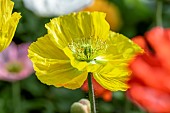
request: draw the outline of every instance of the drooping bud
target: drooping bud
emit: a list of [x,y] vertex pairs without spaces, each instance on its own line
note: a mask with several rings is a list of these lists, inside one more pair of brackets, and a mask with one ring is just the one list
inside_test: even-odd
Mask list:
[[89,100],[85,99],[82,99],[78,102],[74,102],[71,107],[70,112],[71,113],[90,113],[90,104]]

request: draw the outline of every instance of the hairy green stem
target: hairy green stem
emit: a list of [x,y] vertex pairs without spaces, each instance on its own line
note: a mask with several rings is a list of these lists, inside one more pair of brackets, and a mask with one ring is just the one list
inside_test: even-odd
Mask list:
[[92,81],[92,74],[90,71],[88,74],[88,82],[89,94],[89,98],[91,106],[91,113],[96,113],[96,109],[95,100],[94,91]]

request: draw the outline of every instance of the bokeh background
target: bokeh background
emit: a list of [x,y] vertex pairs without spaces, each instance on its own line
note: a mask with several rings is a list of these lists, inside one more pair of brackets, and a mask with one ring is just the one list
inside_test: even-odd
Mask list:
[[[2,80],[0,82],[0,113],[69,113],[70,107],[75,101],[78,101],[82,98],[88,98],[88,94],[81,89],[73,90],[62,88],[57,88],[43,84],[38,80],[34,73],[26,78],[22,80],[15,82],[9,82]],[[157,0],[100,0],[96,0],[89,5],[85,7],[85,6],[75,11],[80,11],[84,10],[89,11],[100,11],[108,13],[106,18],[110,25],[112,30],[120,33],[130,38],[139,35],[143,35],[148,30],[157,25],[156,20],[156,16]],[[26,8],[22,0],[12,0],[15,4],[13,11],[21,13],[22,17],[18,25],[13,41],[17,44],[36,41],[38,37],[42,36],[46,34],[45,24],[49,22],[51,19],[61,15],[46,16],[38,15]],[[126,92],[117,92],[111,92],[112,97],[109,101],[99,97],[96,100],[97,109],[98,113],[147,113],[138,106],[133,104],[127,99]],[[170,27],[170,1],[166,0],[163,0],[163,12],[162,10],[163,26],[166,27]],[[76,7],[80,4],[78,4],[74,6]]]

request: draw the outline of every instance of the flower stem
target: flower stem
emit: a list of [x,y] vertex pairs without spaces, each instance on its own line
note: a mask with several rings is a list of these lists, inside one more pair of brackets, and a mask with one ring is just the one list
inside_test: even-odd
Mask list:
[[156,14],[156,25],[158,26],[162,26],[162,12],[163,4],[162,0],[157,0]]
[[96,109],[95,100],[94,91],[92,81],[92,74],[90,71],[88,74],[88,82],[89,94],[89,98],[91,106],[91,113],[96,113]]
[[12,83],[12,101],[13,103],[12,102],[13,106],[13,113],[21,113],[21,109],[20,98],[20,82],[19,81],[17,82]]

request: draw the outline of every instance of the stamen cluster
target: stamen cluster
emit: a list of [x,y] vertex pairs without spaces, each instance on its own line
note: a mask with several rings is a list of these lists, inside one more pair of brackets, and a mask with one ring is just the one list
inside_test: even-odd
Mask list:
[[98,39],[89,38],[85,38],[80,40],[74,41],[73,40],[71,44],[69,44],[69,47],[73,53],[74,57],[78,60],[81,61],[85,61],[89,62],[95,60],[96,57],[101,54],[105,53],[107,46],[106,42]]

